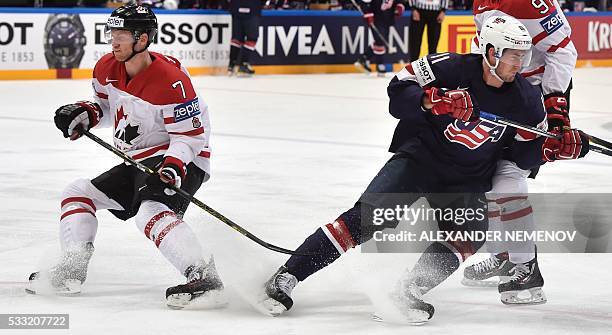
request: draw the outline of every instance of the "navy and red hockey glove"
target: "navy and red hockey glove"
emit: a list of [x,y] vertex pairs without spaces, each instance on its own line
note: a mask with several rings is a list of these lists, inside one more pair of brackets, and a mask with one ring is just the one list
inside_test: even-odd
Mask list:
[[96,126],[104,114],[98,104],[86,101],[79,101],[79,102],[62,106],[55,111],[54,122],[57,128],[62,132],[64,137],[73,140],[75,140],[81,136],[77,130],[80,128],[88,130]]
[[548,129],[551,130],[565,128],[563,127],[571,128],[569,116],[568,104],[566,98],[562,94],[558,93],[553,93],[545,96],[545,102],[544,102],[547,114]]
[[439,89],[434,87],[426,90],[425,93],[433,106],[431,108],[431,112],[435,115],[448,115],[465,122],[472,120],[472,115],[477,116],[478,107],[474,102],[474,100],[469,92],[465,90],[451,90]]
[[551,132],[562,135],[560,139],[552,138],[546,138],[542,147],[543,160],[550,162],[557,160],[577,159],[585,156],[589,151],[589,139],[585,134],[575,129],[567,129],[562,131],[554,130]]
[[397,4],[394,12],[396,17],[400,17],[404,14],[405,10],[405,6],[402,4]]
[[374,14],[372,13],[364,13],[363,17],[366,22],[368,26],[372,26],[374,23]]
[[186,175],[186,170],[185,165],[181,160],[167,155],[159,167],[158,172],[159,173],[148,176],[146,180],[146,186],[140,190],[143,192],[143,197],[154,195],[159,196],[162,192],[170,197],[177,192],[168,187],[169,184],[177,188],[181,188],[182,182]]

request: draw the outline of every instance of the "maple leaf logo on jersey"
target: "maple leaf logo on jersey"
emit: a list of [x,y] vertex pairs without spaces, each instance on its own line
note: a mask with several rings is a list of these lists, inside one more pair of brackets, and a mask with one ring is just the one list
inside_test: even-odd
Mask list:
[[123,105],[117,109],[115,116],[115,120],[114,124],[115,128],[114,138],[122,142],[129,147],[133,145],[132,141],[140,135],[138,131],[139,127],[138,125],[133,125],[128,122],[128,115],[124,113]]
[[483,120],[472,122],[464,122],[456,119],[453,123],[449,124],[444,132],[445,137],[452,142],[462,144],[471,150],[475,150],[488,141],[495,142],[499,141],[505,132],[506,126],[500,125],[487,121]]

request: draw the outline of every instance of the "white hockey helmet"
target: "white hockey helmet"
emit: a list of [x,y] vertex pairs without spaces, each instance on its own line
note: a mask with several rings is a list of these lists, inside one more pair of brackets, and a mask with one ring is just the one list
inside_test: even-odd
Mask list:
[[[504,15],[505,16],[493,16],[485,20],[479,35],[479,42],[481,54],[483,54],[485,61],[489,65],[493,74],[500,61],[501,62],[522,67],[529,65],[531,58],[532,39],[526,27],[519,21],[513,17]],[[487,50],[493,47],[496,60],[496,64],[490,64],[487,58]],[[509,49],[521,51],[515,52],[511,55],[504,52]]]

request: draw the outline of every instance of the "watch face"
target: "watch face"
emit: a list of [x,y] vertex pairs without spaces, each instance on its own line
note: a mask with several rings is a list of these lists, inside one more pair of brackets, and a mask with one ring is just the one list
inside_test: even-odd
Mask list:
[[74,68],[78,67],[84,51],[83,47],[86,43],[83,26],[77,16],[59,14],[62,16],[51,16],[46,27],[45,38],[45,52],[50,68]]

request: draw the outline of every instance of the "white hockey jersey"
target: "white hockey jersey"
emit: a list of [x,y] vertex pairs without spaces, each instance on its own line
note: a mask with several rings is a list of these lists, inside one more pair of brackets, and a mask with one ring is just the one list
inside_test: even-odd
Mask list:
[[[563,93],[568,89],[573,71],[576,64],[577,52],[570,38],[571,34],[571,28],[559,5],[556,0],[475,0],[473,4],[473,12],[478,34],[483,23],[488,18],[495,15],[508,15],[517,19],[526,26],[532,38],[534,47],[532,51],[532,60],[528,67],[522,70],[522,75],[534,85],[541,85],[544,95],[552,93]],[[478,52],[478,41],[476,36],[472,45],[473,52]]]
[[180,160],[186,165],[191,162],[210,175],[210,149],[209,145],[210,127],[207,106],[196,94],[186,69],[174,58],[150,51],[153,62],[144,70],[128,80],[124,63],[118,62],[111,53],[102,57],[95,66],[93,76],[93,86],[96,102],[102,107],[103,115],[97,127],[113,127],[114,146],[138,161],[159,155],[170,156]]

